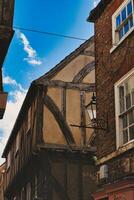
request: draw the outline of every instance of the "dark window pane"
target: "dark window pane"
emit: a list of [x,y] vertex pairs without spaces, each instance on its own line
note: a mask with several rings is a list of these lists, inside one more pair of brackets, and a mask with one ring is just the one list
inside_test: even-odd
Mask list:
[[121,23],[121,18],[119,14],[116,18],[116,28],[118,28],[119,27]]
[[126,129],[127,130],[123,130],[123,144],[127,143],[128,141],[128,130]]
[[131,96],[132,95],[128,94],[126,96],[126,109],[129,109],[131,106]]
[[132,105],[134,105],[134,89],[132,92]]
[[124,97],[124,86],[120,86],[119,89],[119,94],[120,98]]
[[130,18],[129,23],[130,28],[134,27],[133,26],[133,18]]
[[126,94],[130,93],[129,92],[129,89],[128,82],[126,82],[125,85]]
[[132,12],[132,2],[129,2],[127,6],[127,13],[129,16]]
[[125,110],[125,105],[124,98],[123,98],[121,99],[120,100],[120,113],[124,112]]
[[129,128],[130,140],[134,139],[134,124],[133,126]]
[[127,23],[129,22],[125,23],[124,28],[125,35],[129,30],[129,23]]
[[120,113],[122,113],[125,109],[124,96],[124,86],[120,86],[119,88],[119,92],[120,104]]
[[121,14],[122,18],[122,20],[123,22],[126,18],[126,7],[122,10]]
[[128,125],[127,119],[127,115],[124,115],[122,118],[123,128],[126,128]]
[[123,29],[122,27],[119,31],[119,40],[123,37],[124,33]]
[[128,115],[129,117],[129,125],[133,124],[134,122],[134,110],[130,111]]

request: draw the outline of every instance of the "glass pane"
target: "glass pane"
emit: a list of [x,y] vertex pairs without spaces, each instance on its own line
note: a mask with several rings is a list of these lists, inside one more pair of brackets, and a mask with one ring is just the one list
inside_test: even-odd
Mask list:
[[130,1],[127,6],[127,13],[129,16],[132,12],[132,2]]
[[127,115],[124,115],[122,118],[123,128],[126,128],[128,125],[128,121],[127,123],[128,119],[127,121]]
[[127,81],[125,85],[126,90],[126,94],[131,93],[131,92],[134,88],[134,76],[131,76]]
[[126,96],[126,109],[129,109],[131,106],[131,96],[132,95],[128,94]]
[[119,31],[119,40],[123,37],[124,33],[123,29],[122,27]]
[[120,100],[120,113],[124,112],[125,110],[125,105],[124,98],[123,98],[121,99]]
[[130,111],[132,112],[129,112],[128,117],[129,115],[129,125],[133,124],[134,122],[134,110]]
[[133,18],[130,18],[129,23],[130,28],[134,27],[133,26]]
[[119,27],[121,23],[121,19],[120,14],[116,17],[116,28],[118,28]]
[[126,14],[126,7],[122,10],[121,14],[122,18],[122,22],[123,21],[125,20],[127,15]]
[[134,124],[133,126],[129,128],[130,140],[134,139]]
[[124,28],[125,35],[129,30],[129,23],[127,23],[129,22],[125,23]]
[[126,82],[125,85],[126,94],[130,93],[129,92],[128,82]]
[[124,97],[124,86],[120,86],[119,89],[119,96],[120,98]]
[[128,130],[126,129],[127,130],[123,130],[123,144],[127,143],[128,141]]
[[132,92],[132,105],[134,105],[134,89]]

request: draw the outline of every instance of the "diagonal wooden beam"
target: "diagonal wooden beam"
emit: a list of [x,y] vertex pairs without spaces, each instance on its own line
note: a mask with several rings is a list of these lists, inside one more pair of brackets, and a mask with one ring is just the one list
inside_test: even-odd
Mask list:
[[88,64],[79,71],[76,75],[73,80],[73,83],[81,83],[82,81],[85,77],[85,75],[86,77],[88,73],[89,74],[95,67],[95,61],[92,61],[92,62]]
[[61,127],[62,133],[63,133],[68,144],[74,144],[75,142],[74,138],[73,137],[72,133],[64,118],[64,117],[57,106],[56,106],[55,102],[51,99],[52,98],[46,95],[44,101],[44,103],[54,116],[56,120],[59,125],[60,129]]

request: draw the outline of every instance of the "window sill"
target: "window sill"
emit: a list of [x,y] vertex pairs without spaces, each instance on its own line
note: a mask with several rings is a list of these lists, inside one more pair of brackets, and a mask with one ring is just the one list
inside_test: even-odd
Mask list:
[[134,140],[132,140],[130,141],[117,149],[117,150],[110,154],[102,158],[97,161],[97,165],[103,164],[104,163],[120,155],[133,148],[134,148]]
[[[116,44],[114,45],[113,43],[113,47],[110,49],[110,53],[113,53],[120,45],[128,36],[130,34],[134,31],[134,25],[133,28],[130,29],[126,35],[125,34],[123,38],[122,36],[122,39]],[[127,46],[126,47],[127,49]]]
[[120,147],[119,146],[119,150],[121,148],[125,148],[123,147],[127,148],[132,145],[131,144],[132,142],[134,147],[134,139],[132,140],[131,140],[124,144]]

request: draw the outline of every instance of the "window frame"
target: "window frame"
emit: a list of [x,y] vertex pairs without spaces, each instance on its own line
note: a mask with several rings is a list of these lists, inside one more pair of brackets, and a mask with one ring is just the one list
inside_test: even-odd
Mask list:
[[[110,53],[111,53],[125,40],[128,36],[129,35],[134,31],[134,0],[125,0],[121,5],[114,13],[112,16],[112,43],[113,47],[111,48]],[[130,1],[132,2],[132,15],[131,13],[133,20],[133,25],[123,37],[118,41],[116,41],[116,29],[117,31],[116,24],[116,19],[118,15],[122,12],[123,8],[127,7],[127,6]],[[129,14],[125,21],[129,21],[128,19],[130,16]],[[122,22],[120,26],[124,26],[122,25],[126,22]]]
[[[119,98],[120,100],[119,93],[119,86],[120,86],[126,82],[126,79],[127,81],[130,77],[134,76],[134,67],[126,74],[118,81],[114,84],[114,88],[115,100],[115,112],[116,128],[116,148],[119,149],[121,147],[125,146],[134,141],[134,139],[127,141],[129,142],[123,143],[123,136],[121,132],[121,124],[120,115],[121,117],[122,113],[120,113],[120,105]],[[128,112],[129,108],[128,110],[126,110],[123,112],[124,114]],[[132,110],[133,110],[134,105],[131,105],[133,106],[129,109]],[[132,126],[131,124],[129,127]]]

